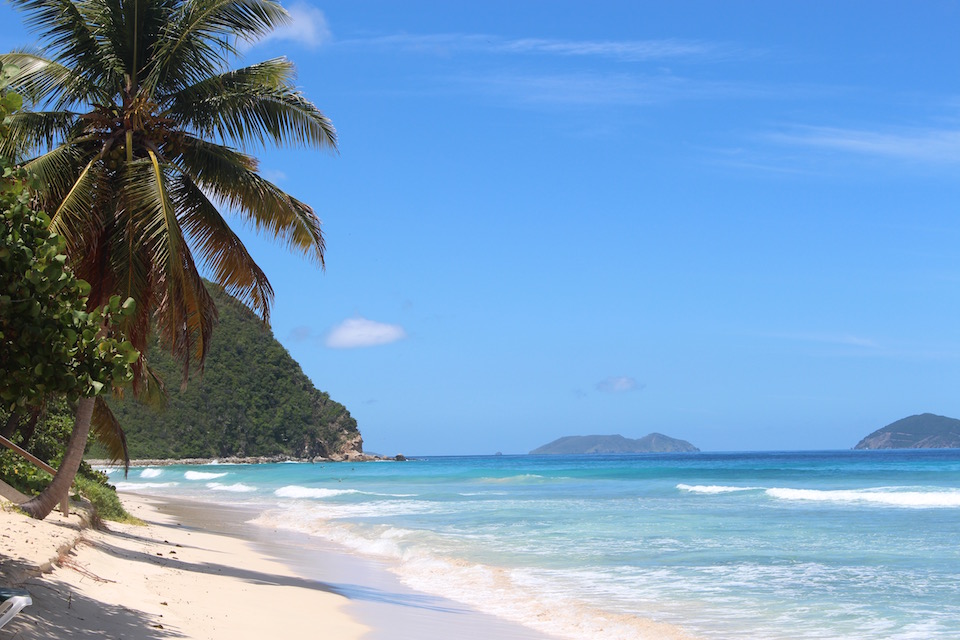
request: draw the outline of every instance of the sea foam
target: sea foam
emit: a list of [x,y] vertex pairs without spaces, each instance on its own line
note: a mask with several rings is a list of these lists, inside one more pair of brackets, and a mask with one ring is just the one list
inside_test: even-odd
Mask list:
[[303,499],[310,498],[325,498],[348,494],[354,494],[360,492],[354,489],[339,489],[313,488],[294,485],[289,485],[273,491],[275,496],[283,498]]
[[904,491],[894,491],[882,489],[844,490],[827,490],[776,488],[766,489],[766,494],[771,497],[783,500],[840,503],[860,503],[889,506],[917,508],[953,508],[960,507],[960,490]]
[[216,491],[222,491],[239,493],[243,493],[256,491],[256,487],[240,483],[236,483],[228,485],[213,482],[213,483],[206,483],[207,488]]
[[118,482],[114,484],[118,491],[129,491],[134,492],[143,489],[168,488],[175,487],[179,484],[176,482],[162,482],[158,483],[144,482]]
[[601,637],[613,640],[630,640],[647,637],[668,640],[686,638],[677,626],[652,621],[635,615],[598,609],[550,587],[551,580],[525,569],[498,567],[457,558],[439,556],[432,550],[438,542],[431,533],[394,526],[367,528],[333,522],[302,513],[293,519],[290,513],[280,511],[262,515],[253,522],[259,525],[289,529],[317,536],[369,556],[379,557],[392,561],[388,567],[409,587],[464,603],[484,612],[560,637]]
[[676,485],[677,489],[693,493],[714,494],[731,493],[736,492],[761,490],[757,487],[743,487],[716,485],[690,485],[681,483]]
[[140,477],[150,479],[159,477],[164,471],[160,469],[146,468],[141,471]]
[[209,472],[187,471],[184,474],[185,479],[190,480],[207,480],[219,478],[226,476],[228,472],[215,473]]

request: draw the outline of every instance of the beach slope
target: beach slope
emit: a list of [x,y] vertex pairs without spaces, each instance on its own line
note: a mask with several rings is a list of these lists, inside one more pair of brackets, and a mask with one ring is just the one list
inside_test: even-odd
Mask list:
[[326,637],[348,640],[361,638],[368,629],[342,611],[348,599],[331,592],[325,584],[300,578],[285,565],[261,553],[246,540],[181,526],[171,517],[160,512],[148,497],[124,496],[126,509],[146,522],[147,526],[110,523],[108,532],[83,528],[77,516],[65,518],[57,513],[38,523],[10,510],[8,502],[0,512],[0,584],[26,587],[35,602],[0,631],[0,640],[19,638],[135,638],[145,640],[176,638],[203,640],[222,638],[261,640],[265,637]]

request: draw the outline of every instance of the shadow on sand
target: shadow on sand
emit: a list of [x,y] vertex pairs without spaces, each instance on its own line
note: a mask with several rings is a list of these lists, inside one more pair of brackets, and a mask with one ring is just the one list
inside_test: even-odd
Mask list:
[[[180,633],[163,628],[162,617],[149,615],[122,607],[108,605],[80,594],[71,586],[49,575],[43,577],[37,576],[36,567],[17,560],[2,558],[0,564],[0,580],[5,584],[11,584],[7,576],[20,576],[21,580],[15,585],[29,590],[34,604],[27,607],[13,620],[0,630],[0,640],[61,640],[67,638],[83,640],[97,639],[102,640],[107,637],[103,629],[93,628],[90,623],[93,619],[105,619],[112,628],[121,631],[118,637],[142,640],[157,640],[183,637]],[[33,613],[42,611],[42,616]]]

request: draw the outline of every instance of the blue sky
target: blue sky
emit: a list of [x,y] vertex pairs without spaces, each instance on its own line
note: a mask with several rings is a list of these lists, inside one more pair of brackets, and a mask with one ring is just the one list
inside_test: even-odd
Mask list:
[[[272,329],[310,377],[358,418],[367,450],[390,454],[522,453],[563,435],[610,432],[638,438],[654,430],[688,440],[705,450],[850,448],[867,432],[921,411],[960,417],[960,38],[960,2],[927,2],[362,2],[288,2],[294,25],[248,50],[246,63],[285,53],[298,64],[301,89],[331,117],[340,134],[340,155],[286,149],[261,154],[266,175],[320,212],[329,244],[325,274],[252,233],[244,236],[277,290]],[[5,50],[31,41],[6,5],[0,43]]]

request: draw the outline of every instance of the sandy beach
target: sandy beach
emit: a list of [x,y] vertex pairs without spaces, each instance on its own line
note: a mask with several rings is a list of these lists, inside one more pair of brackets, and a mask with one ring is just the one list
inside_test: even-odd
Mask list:
[[83,528],[77,514],[66,518],[56,512],[40,523],[9,510],[9,503],[0,514],[0,581],[29,590],[34,602],[0,632],[0,638],[126,638],[159,639],[262,638],[272,634],[293,638],[313,636],[321,625],[326,637],[348,639],[361,638],[368,628],[343,611],[348,599],[327,590],[322,583],[303,579],[241,538],[185,527],[157,509],[157,503],[146,498],[125,495],[124,502],[129,511],[146,522],[146,526],[109,523],[109,532]]
[[549,636],[475,611],[451,601],[410,590],[383,566],[300,535],[246,523],[255,513],[222,506],[124,494],[123,505],[146,525],[107,523],[107,531],[86,527],[76,513],[66,518],[56,511],[43,521],[35,521],[13,511],[9,502],[0,511],[0,584],[28,589],[34,602],[0,632],[0,640],[74,638],[145,639],[260,639],[271,634],[290,639],[316,637],[319,629],[326,638],[378,640],[449,638],[479,639],[494,637],[541,640]]

